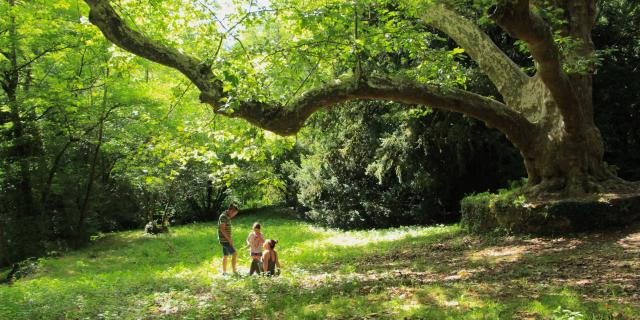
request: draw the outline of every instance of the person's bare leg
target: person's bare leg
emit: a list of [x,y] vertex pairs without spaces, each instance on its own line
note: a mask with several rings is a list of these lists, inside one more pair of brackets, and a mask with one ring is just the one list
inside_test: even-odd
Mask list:
[[223,273],[226,273],[227,271],[227,256],[223,256],[223,262],[222,260],[223,269]]
[[236,269],[237,261],[237,252],[234,252],[233,256],[232,257],[232,268],[234,273],[237,273],[237,267]]

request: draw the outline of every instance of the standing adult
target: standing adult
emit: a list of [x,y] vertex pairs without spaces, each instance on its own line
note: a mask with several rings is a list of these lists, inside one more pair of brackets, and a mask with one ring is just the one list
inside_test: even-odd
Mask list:
[[233,204],[231,204],[226,212],[222,213],[219,218],[218,225],[218,238],[223,250],[223,273],[227,273],[227,257],[231,255],[232,257],[232,269],[234,273],[237,273],[237,255],[232,238],[232,231],[231,220],[236,216],[238,212],[238,208]]

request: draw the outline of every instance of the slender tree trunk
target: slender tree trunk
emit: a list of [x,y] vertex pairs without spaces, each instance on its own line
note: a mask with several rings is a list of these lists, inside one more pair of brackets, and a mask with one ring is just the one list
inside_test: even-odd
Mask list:
[[32,216],[34,212],[32,186],[30,164],[29,158],[30,156],[30,151],[28,139],[25,134],[22,119],[20,113],[20,109],[14,93],[9,93],[9,105],[11,109],[11,115],[13,127],[13,133],[14,147],[12,153],[13,157],[17,160],[19,167],[19,173],[18,192],[19,204],[18,209],[20,213],[26,216]]
[[[102,108],[103,114],[100,115],[98,129],[98,140],[96,144],[90,166],[89,173],[87,180],[87,184],[80,211],[77,227],[78,244],[85,240],[86,236],[86,218],[88,217],[91,205],[91,197],[96,176],[96,170],[101,147],[103,142],[104,130],[104,124],[108,116],[108,112],[106,107],[108,102],[108,87],[105,82],[103,93]],[[109,69],[107,65],[105,77],[105,81],[107,81],[109,76]]]
[[77,227],[79,239],[81,240],[85,238],[86,232],[86,227],[85,222],[87,217],[88,217],[91,205],[91,197],[95,181],[98,158],[103,139],[103,120],[99,126],[98,137],[98,141],[95,147],[92,159],[90,166],[89,173],[87,180],[87,184],[80,211],[80,214]]
[[583,123],[577,132],[570,134],[563,130],[564,124],[561,120],[556,122],[548,124],[536,134],[536,143],[525,149],[521,149],[529,179],[528,187],[531,194],[536,195],[543,193],[557,193],[561,196],[567,196],[604,191],[620,181],[606,168],[603,160],[604,148],[602,137],[594,124]]
[[4,229],[5,225],[4,221],[3,220],[1,224],[0,222],[0,268],[4,266],[6,266],[10,264],[10,259],[7,244],[7,237],[6,233]]
[[41,203],[42,208],[46,210],[48,198],[50,194],[51,189],[55,175],[59,169],[60,163],[66,151],[71,145],[75,140],[73,139],[69,139],[62,148],[56,155],[47,176],[47,180],[45,183],[42,193],[42,205]]

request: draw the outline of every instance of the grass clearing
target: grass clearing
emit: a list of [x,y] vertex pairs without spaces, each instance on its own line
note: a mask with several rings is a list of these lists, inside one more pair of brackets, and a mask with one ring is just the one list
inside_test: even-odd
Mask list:
[[[250,215],[239,215],[233,222],[235,243],[243,243],[254,221],[260,221],[266,237],[281,240],[278,249],[284,269],[282,276],[275,278],[220,275],[221,249],[216,240],[216,224],[194,224],[173,228],[169,235],[146,236],[140,231],[130,231],[100,236],[87,248],[61,256],[42,259],[36,273],[11,285],[0,285],[0,319],[149,319],[271,318],[338,319],[350,318],[513,319],[640,319],[640,226],[622,232],[550,238],[505,237],[487,238],[464,235],[457,226],[413,227],[347,232],[323,228],[289,217],[277,208]],[[247,250],[239,250],[239,272],[248,273],[249,261]]]

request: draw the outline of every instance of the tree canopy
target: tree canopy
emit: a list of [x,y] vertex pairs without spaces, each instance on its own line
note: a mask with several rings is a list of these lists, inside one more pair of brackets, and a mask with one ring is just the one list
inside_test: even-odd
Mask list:
[[[221,47],[230,33],[238,44],[233,51],[243,58],[243,68],[226,69],[235,59],[219,55],[218,48],[211,57],[199,57],[165,39],[145,34],[126,22],[108,0],[86,0],[90,8],[90,19],[110,41],[130,52],[180,71],[199,88],[201,101],[212,106],[215,112],[245,119],[263,128],[285,135],[297,133],[308,117],[319,109],[355,99],[376,99],[429,106],[470,115],[501,131],[522,153],[529,177],[529,189],[532,194],[561,192],[564,196],[608,190],[627,190],[626,184],[614,176],[603,163],[604,148],[600,134],[593,121],[592,78],[597,62],[591,35],[597,16],[596,1],[559,1],[550,3],[522,0],[474,2],[470,10],[461,10],[463,2],[447,1],[360,2],[336,1],[329,4],[285,1],[254,9],[253,1],[248,3],[244,15],[235,25],[248,20],[247,28],[235,34],[232,26],[223,35],[203,33],[199,22],[186,29],[197,37],[209,38],[219,36]],[[499,97],[487,97],[464,89],[463,85],[439,80],[434,71],[450,57],[448,67],[455,70],[455,55],[465,52],[496,87]],[[502,51],[479,25],[490,21],[519,42],[534,62],[530,75]],[[437,54],[438,48],[431,44],[440,31],[462,47],[453,49],[450,55]],[[295,77],[285,71],[275,71],[286,60],[287,69],[297,73],[300,62],[310,70],[297,87],[292,87],[287,77]],[[388,70],[381,55],[400,55],[396,70]],[[201,3],[200,11],[216,16],[217,8]],[[234,93],[246,79],[252,89]],[[402,30],[402,36],[394,36],[393,29]],[[286,54],[292,43],[296,54]],[[291,94],[280,94],[284,89]]]

